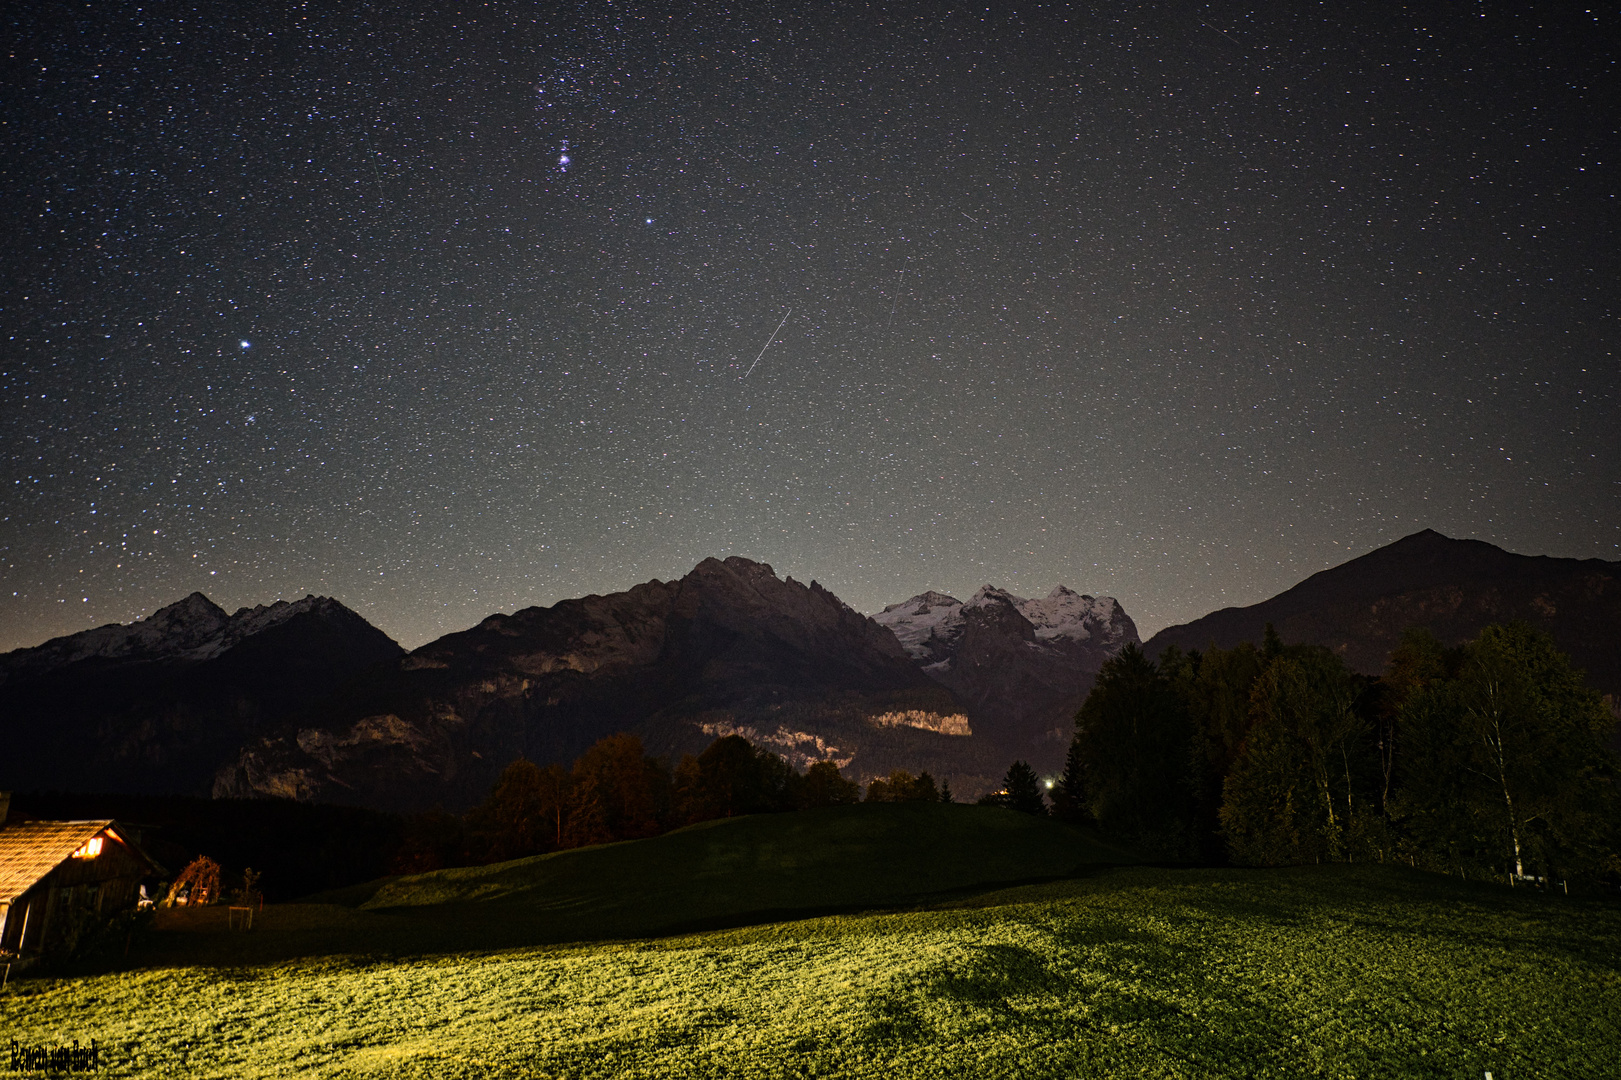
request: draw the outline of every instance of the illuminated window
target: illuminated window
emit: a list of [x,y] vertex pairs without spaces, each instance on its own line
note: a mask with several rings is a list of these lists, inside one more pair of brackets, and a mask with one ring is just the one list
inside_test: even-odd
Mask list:
[[98,836],[89,840],[72,854],[72,858],[87,859],[97,858],[101,853],[103,844],[103,838]]

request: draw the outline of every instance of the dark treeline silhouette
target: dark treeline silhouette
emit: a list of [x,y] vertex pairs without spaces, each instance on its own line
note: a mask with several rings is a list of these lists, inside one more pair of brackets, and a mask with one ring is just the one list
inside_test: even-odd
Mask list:
[[1621,765],[1612,749],[1617,716],[1545,634],[1524,624],[1486,627],[1471,643],[1448,649],[1426,630],[1408,630],[1381,678],[1358,675],[1325,647],[1283,644],[1269,625],[1263,644],[1185,653],[1169,647],[1156,663],[1132,645],[1106,664],[1079,714],[1064,773],[1052,789],[1055,816],[1095,827],[1103,836],[1166,859],[1264,866],[1344,861],[1396,862],[1465,875],[1617,880],[1621,872]]
[[907,770],[897,769],[891,772],[887,778],[875,778],[868,784],[865,802],[953,802],[948,784],[938,788],[931,774],[925,771],[914,777]]
[[[119,821],[147,853],[165,869],[159,880],[167,881],[202,854],[218,861],[227,884],[241,882],[248,866],[263,878],[259,888],[270,902],[284,902],[318,891],[344,887],[386,875],[395,859],[406,823],[399,815],[354,807],[276,799],[214,799],[185,796],[74,792],[19,792],[12,798],[9,821],[110,819]],[[160,894],[155,882],[150,882],[154,896]]]
[[[568,769],[556,764],[541,766],[520,757],[502,772],[487,799],[460,818],[439,810],[411,817],[393,865],[394,872],[409,873],[451,866],[488,863],[582,846],[651,836],[698,822],[737,815],[794,811],[861,802],[862,786],[842,776],[836,762],[815,762],[802,775],[776,754],[755,747],[740,735],[718,738],[698,756],[685,755],[673,766],[648,755],[635,735],[617,734],[596,742]],[[951,801],[949,788],[938,789],[932,776],[898,770],[868,785],[867,802]]]
[[1048,811],[1039,777],[1027,763],[1017,759],[1010,767],[1000,790],[985,795],[977,800],[978,805],[1001,807],[1019,812],[1040,816],[1046,815]]

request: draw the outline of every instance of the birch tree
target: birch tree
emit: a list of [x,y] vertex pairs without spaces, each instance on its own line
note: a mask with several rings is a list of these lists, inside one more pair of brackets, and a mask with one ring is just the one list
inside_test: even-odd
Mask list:
[[1525,624],[1487,627],[1466,649],[1455,679],[1415,694],[1399,713],[1405,748],[1400,806],[1410,832],[1432,858],[1487,864],[1520,876],[1539,869],[1546,873],[1600,865],[1616,851],[1616,758],[1610,747],[1615,720],[1598,695],[1547,635]]

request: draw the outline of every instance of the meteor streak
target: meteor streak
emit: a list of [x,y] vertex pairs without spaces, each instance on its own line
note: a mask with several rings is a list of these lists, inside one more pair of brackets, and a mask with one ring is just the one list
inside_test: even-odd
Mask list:
[[762,348],[751,366],[740,379],[740,381],[747,378],[752,372],[783,326],[791,314],[791,308],[789,308],[768,340]]

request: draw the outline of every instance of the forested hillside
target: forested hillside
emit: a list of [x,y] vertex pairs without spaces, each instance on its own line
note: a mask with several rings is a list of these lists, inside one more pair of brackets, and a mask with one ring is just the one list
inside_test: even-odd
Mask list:
[[1262,866],[1332,862],[1394,862],[1469,876],[1621,881],[1615,714],[1547,635],[1526,624],[1490,625],[1464,645],[1449,648],[1426,630],[1407,631],[1380,677],[1359,674],[1321,645],[1285,645],[1269,626],[1263,643],[1187,652],[1167,647],[1157,662],[1131,647],[1106,666],[1076,721],[1076,734],[1053,802],[1060,816],[1095,823],[1105,836],[1164,857]]

